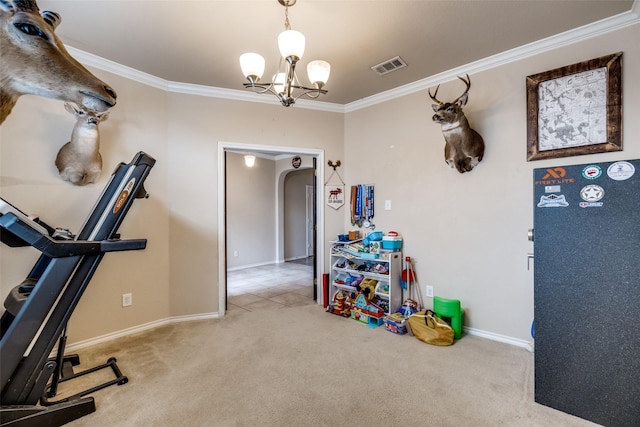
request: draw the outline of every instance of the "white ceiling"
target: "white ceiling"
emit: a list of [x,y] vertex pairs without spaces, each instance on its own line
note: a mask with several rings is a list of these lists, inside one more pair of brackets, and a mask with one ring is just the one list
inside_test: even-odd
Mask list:
[[[326,88],[330,92],[319,99],[326,102],[346,104],[435,75],[439,73],[631,10],[634,0],[513,0],[509,1],[463,0],[299,0],[289,11],[291,26],[306,35],[306,49],[300,68],[304,71],[309,60],[324,59],[332,64],[331,76]],[[243,52],[252,51],[262,54],[268,62],[264,79],[275,72],[278,62],[277,36],[284,28],[284,7],[274,0],[38,0],[39,9],[57,11],[63,18],[56,32],[66,45],[171,82],[240,90],[244,81],[238,59]],[[398,55],[408,63],[407,67],[383,76],[378,75],[369,68]],[[298,72],[303,84],[308,84],[305,72]]]

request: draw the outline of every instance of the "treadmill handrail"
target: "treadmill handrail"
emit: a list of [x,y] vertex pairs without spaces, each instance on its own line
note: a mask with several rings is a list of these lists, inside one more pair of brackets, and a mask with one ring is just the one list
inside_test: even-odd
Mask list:
[[0,226],[33,247],[37,249],[50,258],[57,258],[117,251],[137,250],[146,249],[146,239],[108,240],[97,241],[75,240],[65,240],[59,241],[41,233],[23,221],[11,212],[0,216]]

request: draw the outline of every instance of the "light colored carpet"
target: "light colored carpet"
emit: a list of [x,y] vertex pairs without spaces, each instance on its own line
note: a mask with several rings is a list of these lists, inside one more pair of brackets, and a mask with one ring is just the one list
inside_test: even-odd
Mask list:
[[[232,312],[223,319],[180,323],[158,328],[79,351],[82,363],[79,369],[103,363],[110,356],[115,356],[129,383],[95,392],[97,411],[68,425],[73,427],[90,426],[426,426],[590,426],[594,424],[535,403],[533,399],[533,354],[519,348],[471,336],[464,336],[451,347],[433,347],[407,335],[397,336],[381,328],[373,329],[355,321],[328,314],[318,305],[249,312]],[[70,383],[64,387],[79,387]]]

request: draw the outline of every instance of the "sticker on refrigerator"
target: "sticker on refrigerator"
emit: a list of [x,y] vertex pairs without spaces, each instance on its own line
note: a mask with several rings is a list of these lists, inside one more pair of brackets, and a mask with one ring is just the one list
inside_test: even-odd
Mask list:
[[545,193],[557,193],[561,192],[561,186],[559,185],[547,185],[549,186],[545,186]]
[[539,207],[566,207],[570,205],[566,200],[565,195],[560,195],[552,194],[548,196],[541,196],[539,203],[536,205]]
[[587,185],[580,190],[580,195],[583,200],[587,202],[596,202],[600,200],[604,197],[605,191],[601,186],[595,185]]
[[603,202],[581,202],[580,201],[579,206],[583,208],[597,207],[601,207],[603,206]]
[[602,175],[602,169],[600,166],[596,165],[590,165],[585,167],[582,171],[582,175],[585,179],[594,180],[598,178]]
[[573,183],[576,179],[569,177],[568,179],[566,176],[566,169],[559,167],[554,168],[550,168],[546,169],[545,173],[540,180],[534,182],[535,185],[556,185],[560,184]]
[[607,172],[608,176],[612,179],[618,181],[626,180],[633,176],[635,172],[635,167],[631,163],[624,161],[619,161],[612,164],[608,167]]
[[604,203],[600,201],[604,196],[605,192],[603,188],[597,185],[587,185],[581,189],[580,194],[581,198],[585,201],[579,203],[579,206],[583,208],[598,207],[602,207]]

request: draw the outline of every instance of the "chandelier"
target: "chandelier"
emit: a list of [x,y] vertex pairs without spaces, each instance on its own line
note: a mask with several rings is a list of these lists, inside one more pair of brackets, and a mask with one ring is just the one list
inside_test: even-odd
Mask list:
[[242,71],[248,81],[242,86],[257,93],[271,93],[277,97],[283,106],[288,107],[294,104],[296,100],[302,96],[315,99],[321,94],[327,94],[326,90],[322,89],[329,77],[330,71],[330,64],[322,60],[315,60],[309,63],[307,67],[308,76],[312,87],[306,87],[300,84],[296,72],[296,65],[302,57],[305,47],[305,38],[303,34],[291,29],[288,16],[288,8],[295,4],[297,0],[277,0],[285,9],[285,30],[278,37],[278,44],[281,55],[277,72],[269,83],[258,83],[265,70],[265,59],[257,53],[246,53],[240,56],[240,63]]

